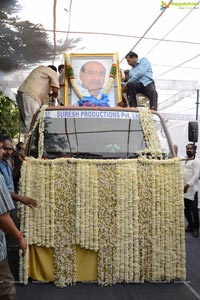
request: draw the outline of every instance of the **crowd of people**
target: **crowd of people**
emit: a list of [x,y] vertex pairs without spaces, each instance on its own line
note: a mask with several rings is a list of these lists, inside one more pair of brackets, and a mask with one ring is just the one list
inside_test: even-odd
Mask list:
[[0,136],[0,300],[15,300],[16,298],[15,282],[12,274],[10,270],[7,255],[7,251],[6,242],[8,234],[13,237],[21,250],[22,250],[22,255],[25,255],[27,245],[22,233],[18,228],[18,224],[16,224],[15,216],[14,212],[16,212],[16,207],[14,202],[18,201],[34,209],[37,205],[37,201],[29,197],[18,194],[18,184],[20,168],[22,162],[24,158],[23,147],[23,143],[21,142],[16,145],[16,151],[13,146],[12,141],[9,137],[5,136]]

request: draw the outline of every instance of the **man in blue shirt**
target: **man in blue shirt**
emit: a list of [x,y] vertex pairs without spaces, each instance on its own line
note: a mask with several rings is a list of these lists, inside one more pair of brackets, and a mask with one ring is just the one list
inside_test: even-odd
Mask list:
[[[0,173],[0,299],[7,300],[16,300],[16,292],[15,288],[14,279],[9,267],[7,256],[6,241],[4,233],[5,232],[15,238],[21,250],[23,255],[25,254],[27,246],[22,234],[17,228],[11,218],[8,212],[15,208],[9,192],[5,183],[3,176]],[[3,155],[4,151],[3,147],[3,143],[4,142],[0,141],[0,157]]]
[[12,141],[8,138],[7,138],[0,136],[0,142],[3,142],[3,146],[4,150],[3,157],[1,154],[0,159],[0,172],[3,176],[8,189],[10,191],[12,199],[17,202],[18,201],[24,204],[29,206],[29,207],[33,208],[37,206],[37,201],[29,197],[20,195],[20,194],[15,193],[14,187],[13,176],[13,171],[12,166],[9,160],[11,157],[13,153],[13,148]]
[[145,58],[138,59],[138,55],[134,52],[130,51],[126,56],[127,63],[132,67],[129,73],[129,78],[127,82],[122,86],[122,91],[127,93],[129,95],[130,107],[137,107],[137,103],[136,96],[137,93],[141,93],[148,97],[150,102],[150,109],[155,110],[157,110],[157,100],[158,96],[153,78],[153,74],[151,65],[148,59],[144,57]]

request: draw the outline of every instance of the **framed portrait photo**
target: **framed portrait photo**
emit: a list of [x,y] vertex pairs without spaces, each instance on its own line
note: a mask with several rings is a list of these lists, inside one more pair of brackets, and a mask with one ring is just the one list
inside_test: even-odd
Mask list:
[[94,54],[89,54],[65,53],[65,105],[86,106],[93,106],[115,107],[120,102],[122,97],[121,92],[121,85],[119,67],[119,61],[117,53]]

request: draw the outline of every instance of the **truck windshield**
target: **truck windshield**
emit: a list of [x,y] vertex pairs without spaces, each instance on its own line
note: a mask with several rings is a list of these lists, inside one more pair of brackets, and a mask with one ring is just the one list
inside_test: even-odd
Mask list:
[[[139,120],[139,114],[136,112],[128,112],[126,116],[125,113],[112,111],[110,112],[94,111],[84,111],[70,110],[66,110],[62,111],[47,111],[46,113],[44,129],[44,156],[51,159],[52,158],[67,156],[68,157],[95,158],[136,158],[138,151],[144,150],[146,147],[141,126]],[[167,135],[159,116],[154,114],[153,116],[160,141],[164,152],[166,152],[168,156],[172,156]],[[28,156],[38,157],[38,128],[36,128],[31,137],[28,152]]]

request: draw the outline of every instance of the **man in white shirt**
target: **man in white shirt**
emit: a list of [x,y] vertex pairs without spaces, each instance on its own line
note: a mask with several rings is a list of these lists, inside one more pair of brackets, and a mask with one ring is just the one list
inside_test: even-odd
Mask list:
[[198,189],[199,181],[200,167],[200,163],[199,159],[195,158],[195,151],[196,146],[192,144],[187,144],[186,147],[186,152],[187,156],[183,166],[184,182],[184,197],[185,211],[184,209],[186,219],[188,223],[188,225],[185,230],[187,232],[192,232],[193,236],[195,237],[199,237],[199,225],[198,202]]

